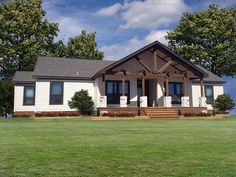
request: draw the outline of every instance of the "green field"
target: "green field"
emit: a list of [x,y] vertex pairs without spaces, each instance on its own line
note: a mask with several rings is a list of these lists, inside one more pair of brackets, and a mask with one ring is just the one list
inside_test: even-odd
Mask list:
[[223,120],[129,120],[95,121],[84,119],[42,120],[18,119],[0,119],[0,176],[6,177],[33,176],[99,176],[103,177],[108,176],[140,176],[144,177],[151,176],[172,176],[187,177],[191,176],[208,177],[215,176],[236,177],[236,117],[232,116]]

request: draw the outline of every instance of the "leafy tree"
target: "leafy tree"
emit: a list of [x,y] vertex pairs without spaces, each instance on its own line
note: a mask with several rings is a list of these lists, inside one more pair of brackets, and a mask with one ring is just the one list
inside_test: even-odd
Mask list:
[[60,41],[54,43],[51,47],[50,55],[56,57],[67,57],[67,47],[62,40],[58,40]]
[[1,80],[0,83],[0,116],[1,114],[12,113],[13,111],[13,101],[14,93],[13,95],[14,91],[14,86],[11,81],[9,81]]
[[0,52],[3,56],[3,60],[0,66],[2,69],[0,72],[1,76],[5,79],[11,79],[16,71],[29,70],[33,70],[36,60],[39,55],[47,55],[49,51],[48,50],[53,42],[54,37],[57,35],[58,29],[58,25],[54,23],[49,23],[48,20],[44,19],[45,15],[45,11],[43,11],[41,4],[42,4],[41,0],[14,0],[4,3],[0,4]]
[[68,104],[71,109],[76,108],[80,110],[82,114],[86,114],[92,110],[93,108],[94,103],[93,103],[92,99],[89,95],[87,90],[83,90],[82,88],[82,90],[75,93],[71,100],[72,101],[68,101]]
[[235,17],[236,11],[236,7],[230,8],[221,9],[216,5],[210,5],[209,9],[205,10],[195,13],[185,13],[181,19],[180,22],[174,31],[168,33],[167,38],[169,41],[169,47],[171,48],[186,59],[196,64],[201,65],[219,76],[236,76],[236,21]]
[[223,95],[219,95],[216,99],[212,105],[214,109],[219,109],[220,111],[224,111],[233,109],[235,105],[235,104],[231,98],[229,94],[221,94]]
[[84,29],[81,33],[81,35],[70,38],[67,45],[67,57],[71,58],[88,59],[93,59],[102,60],[104,56],[103,57],[103,52],[98,51],[98,49],[96,49],[97,45],[95,40],[96,34],[94,33],[87,33]]

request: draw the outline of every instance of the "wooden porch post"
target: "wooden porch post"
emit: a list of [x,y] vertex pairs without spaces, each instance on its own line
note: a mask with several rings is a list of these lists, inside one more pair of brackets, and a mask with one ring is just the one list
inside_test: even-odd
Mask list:
[[125,96],[125,75],[123,73],[122,80],[122,96]]
[[145,96],[145,79],[146,78],[142,77],[142,96]]
[[165,79],[166,90],[165,91],[166,95],[164,96],[169,96],[169,81],[167,76]]
[[106,85],[105,78],[105,74],[103,74],[102,77],[102,96],[106,96],[105,90],[106,88],[105,89]]
[[201,97],[204,97],[204,91],[203,87],[204,85],[202,77],[200,81],[201,93]]
[[184,96],[187,96],[187,78],[188,77],[184,76]]

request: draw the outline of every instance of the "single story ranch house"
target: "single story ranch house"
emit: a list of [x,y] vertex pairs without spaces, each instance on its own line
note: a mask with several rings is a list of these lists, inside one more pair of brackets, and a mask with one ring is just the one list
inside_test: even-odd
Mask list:
[[[156,41],[117,61],[95,60],[86,60],[62,58],[44,57],[38,58],[35,68],[33,72],[17,71],[12,81],[15,83],[14,108],[14,114],[45,112],[60,111],[77,111],[74,109],[70,109],[68,104],[75,92],[82,89],[87,90],[94,102],[94,110],[100,112],[113,111],[139,111],[143,114],[148,113],[148,110],[158,109],[162,111],[166,110],[166,114],[170,114],[172,109],[183,112],[212,110],[211,104],[217,96],[223,94],[223,88],[224,80],[202,67],[191,63],[176,54],[159,42]],[[155,115],[161,115],[161,111]]]

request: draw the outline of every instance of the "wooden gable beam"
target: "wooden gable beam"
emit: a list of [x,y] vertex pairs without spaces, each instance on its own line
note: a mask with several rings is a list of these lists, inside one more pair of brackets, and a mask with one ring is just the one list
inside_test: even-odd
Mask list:
[[162,73],[166,68],[170,66],[173,61],[170,61],[168,62],[160,68],[157,72],[157,74]]
[[157,51],[156,49],[153,53],[153,71],[156,72],[157,70]]
[[[168,58],[170,57],[168,56],[162,57],[158,56],[159,58],[166,62],[169,62],[165,59]],[[171,64],[172,67],[181,72],[183,71],[181,70],[175,66],[176,65]]]
[[149,67],[145,65],[141,59],[142,58],[136,57],[136,59],[145,69],[146,70],[151,73],[151,71]]

